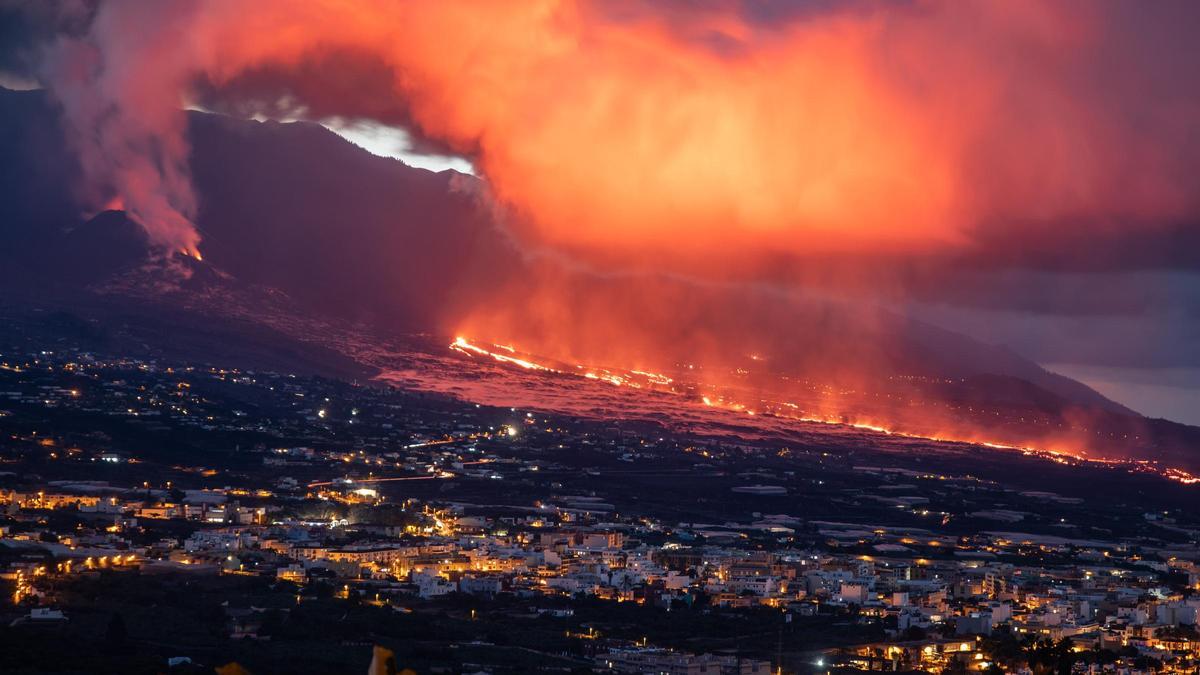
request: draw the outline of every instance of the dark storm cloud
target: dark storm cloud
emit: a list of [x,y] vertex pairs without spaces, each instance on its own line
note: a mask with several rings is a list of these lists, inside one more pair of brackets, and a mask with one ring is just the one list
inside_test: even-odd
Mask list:
[[0,0],[0,75],[7,75],[25,80],[38,80],[42,52],[50,42],[62,35],[79,35],[85,32],[99,1],[83,0],[60,2],[49,0]]
[[1040,362],[1097,364],[1103,366],[1137,368],[1200,368],[1200,275],[1200,271],[1166,271],[1094,274],[1064,274],[1010,270],[995,274],[984,272],[960,280],[963,289],[933,293],[905,305],[908,312],[939,324],[952,326],[987,342],[1006,345]]
[[1190,219],[1166,224],[1149,222],[1131,228],[1126,221],[1108,221],[1104,219],[1067,219],[1048,224],[1028,225],[1010,222],[1004,224],[994,223],[983,229],[977,245],[963,255],[959,262],[974,267],[997,268],[1013,267],[1091,272],[1166,269],[1200,269],[1200,221]]
[[369,51],[327,48],[309,53],[296,63],[285,65],[268,62],[246,70],[230,80],[216,84],[202,76],[195,83],[193,93],[196,103],[206,109],[242,117],[301,118],[309,119],[368,120],[405,129],[411,142],[408,149],[411,153],[443,156],[460,154],[471,155],[476,150],[471,147],[452,147],[443,141],[422,135],[419,126],[414,123],[408,99],[395,93],[394,83],[399,75],[393,66]]
[[1054,272],[1042,270],[1004,269],[992,270],[961,270],[949,277],[954,283],[946,283],[944,278],[916,289],[915,297],[950,305],[1041,314],[1080,316],[1145,316],[1153,313],[1200,304],[1200,276],[1179,271],[1156,271],[1085,273]]

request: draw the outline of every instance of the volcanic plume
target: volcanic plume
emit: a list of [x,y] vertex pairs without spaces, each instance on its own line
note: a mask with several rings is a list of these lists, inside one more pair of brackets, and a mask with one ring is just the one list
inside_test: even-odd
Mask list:
[[187,103],[250,114],[371,119],[406,127],[430,146],[470,157],[529,245],[554,247],[607,264],[678,265],[697,277],[754,267],[764,254],[949,252],[995,243],[996,228],[1021,240],[1060,236],[1064,230],[1105,231],[1161,227],[1198,215],[1198,93],[1183,83],[1198,64],[1196,50],[1185,49],[1191,4],[1160,3],[1149,9],[1112,2],[1053,4],[1030,2],[674,3],[523,0],[516,2],[244,2],[207,0],[199,2],[102,2],[75,36],[58,38],[44,59],[43,77],[63,106],[92,191],[101,202],[117,192],[155,240],[170,248],[194,250],[199,238],[191,223],[197,206],[187,177],[181,108]]

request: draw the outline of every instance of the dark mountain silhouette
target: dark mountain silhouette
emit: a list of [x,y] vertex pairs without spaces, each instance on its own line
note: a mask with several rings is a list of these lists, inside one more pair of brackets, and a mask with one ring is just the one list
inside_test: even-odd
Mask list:
[[470,193],[456,189],[455,181],[470,182],[475,179],[449,171],[435,173],[369,154],[316,124],[256,122],[191,112],[190,133],[194,182],[201,197],[200,223],[205,258],[242,281],[279,288],[319,312],[391,328],[426,331],[455,310],[461,296],[498,281],[509,272],[493,260],[511,247]]
[[79,167],[65,146],[57,115],[48,108],[44,96],[38,92],[16,92],[0,89],[0,263],[0,279],[15,280],[40,270],[43,263],[26,254],[52,250],[65,230],[81,224],[78,207],[68,186],[77,184]]
[[145,263],[151,252],[149,240],[142,228],[126,216],[123,211],[104,211],[64,234],[55,257],[61,268],[59,279],[63,283],[83,285],[99,282],[121,272],[136,268]]

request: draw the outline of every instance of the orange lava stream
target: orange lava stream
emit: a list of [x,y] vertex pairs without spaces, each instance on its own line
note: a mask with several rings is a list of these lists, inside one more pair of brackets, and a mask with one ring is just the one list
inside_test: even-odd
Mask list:
[[475,345],[462,337],[457,337],[454,342],[450,345],[450,349],[469,355],[473,353],[491,357],[497,361],[504,363],[510,363],[526,369],[549,372],[560,372],[560,371],[526,360],[489,351]]
[[[1178,468],[1159,466],[1155,461],[1096,457],[964,437],[925,435],[900,431],[876,421],[849,421],[833,416],[815,416],[798,413],[790,414],[780,408],[800,409],[797,404],[789,402],[761,402],[769,410],[757,411],[743,403],[720,397],[701,396],[701,401],[705,407],[750,415],[766,412],[779,418],[804,422],[851,428],[893,436],[938,442],[964,443],[996,449],[1021,452],[1024,456],[1034,456],[1067,465],[1080,463],[1122,467],[1133,472],[1152,473],[1166,479],[1187,485],[1200,484],[1200,477]],[[627,373],[642,377],[647,381],[641,384],[628,376],[615,373],[606,369],[576,365],[576,373],[540,364],[533,361],[497,353],[459,335],[449,346],[450,349],[470,356],[479,355],[529,370],[568,375],[639,389],[651,388],[656,391],[679,394],[672,386],[675,381],[666,375],[646,371],[632,370]],[[513,354],[517,353],[515,347],[508,345],[491,345]]]

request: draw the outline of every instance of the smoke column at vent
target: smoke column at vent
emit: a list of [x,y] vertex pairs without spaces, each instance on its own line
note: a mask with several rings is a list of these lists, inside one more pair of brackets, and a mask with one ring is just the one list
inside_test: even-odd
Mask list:
[[177,38],[188,29],[193,17],[183,3],[133,3],[123,8],[105,4],[97,12],[85,37],[61,37],[49,51],[43,69],[51,93],[63,109],[67,139],[79,157],[85,184],[78,186],[83,202],[94,210],[119,206],[145,229],[152,242],[162,248],[199,258],[199,239],[193,222],[197,206],[187,169],[188,147],[184,136],[186,120],[181,112],[192,53],[187,52],[188,42]]

